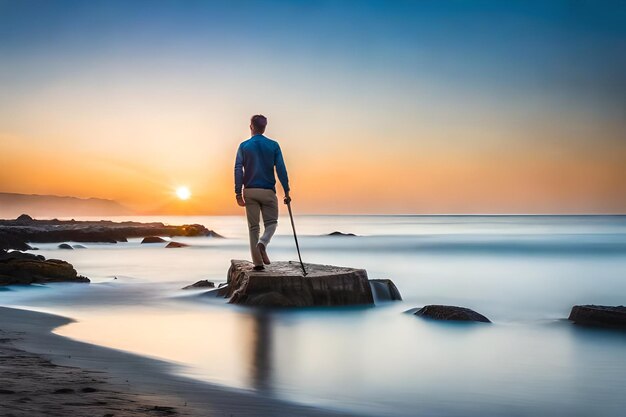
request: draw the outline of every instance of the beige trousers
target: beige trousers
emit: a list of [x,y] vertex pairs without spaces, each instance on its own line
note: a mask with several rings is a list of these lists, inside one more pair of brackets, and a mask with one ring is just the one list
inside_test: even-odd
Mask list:
[[[252,258],[254,265],[263,265],[262,259],[257,247],[258,242],[262,243],[267,247],[277,228],[278,216],[278,203],[276,194],[273,190],[257,188],[245,188],[243,193],[249,231],[250,247]],[[263,218],[264,232],[260,238],[260,214]]]

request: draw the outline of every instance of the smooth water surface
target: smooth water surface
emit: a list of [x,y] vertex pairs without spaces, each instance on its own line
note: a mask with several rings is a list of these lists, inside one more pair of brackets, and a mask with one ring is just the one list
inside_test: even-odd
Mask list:
[[[304,261],[366,268],[371,278],[392,278],[405,301],[362,307],[261,312],[226,304],[224,300],[205,297],[202,291],[184,291],[179,288],[203,278],[223,283],[230,258],[248,258],[247,233],[243,217],[207,217],[131,218],[142,221],[164,221],[171,224],[201,223],[228,238],[174,238],[193,246],[181,249],[163,249],[164,244],[140,245],[139,239],[117,244],[86,244],[87,249],[68,251],[56,249],[56,244],[37,244],[43,256],[67,260],[94,282],[90,285],[62,284],[0,291],[0,303],[63,314],[79,320],[56,331],[64,336],[181,363],[181,373],[211,382],[257,391],[269,396],[375,416],[621,416],[626,406],[626,331],[579,328],[565,320],[573,304],[626,304],[626,216],[301,216],[296,219]],[[403,312],[427,304],[451,304],[472,308],[492,319],[493,324],[460,324],[426,321]],[[288,219],[282,218],[277,235],[270,246],[270,257],[278,260],[297,259]],[[356,233],[358,237],[323,237],[334,230]]]

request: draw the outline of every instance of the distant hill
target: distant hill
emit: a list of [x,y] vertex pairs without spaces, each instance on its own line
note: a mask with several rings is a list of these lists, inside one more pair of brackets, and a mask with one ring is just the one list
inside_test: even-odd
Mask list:
[[11,219],[25,213],[33,217],[54,217],[85,216],[99,216],[132,215],[133,211],[113,200],[94,198],[80,198],[63,196],[43,195],[32,195],[12,193],[0,193],[0,218]]

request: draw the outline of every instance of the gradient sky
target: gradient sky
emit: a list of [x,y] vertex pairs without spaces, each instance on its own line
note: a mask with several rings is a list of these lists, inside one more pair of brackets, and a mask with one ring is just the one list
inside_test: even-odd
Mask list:
[[[626,2],[622,1],[238,1],[56,1],[0,0],[0,191],[110,198],[141,211],[155,210],[215,214],[241,212],[234,204],[232,169],[237,145],[248,137],[249,116],[261,112],[270,118],[266,135],[280,141],[292,182],[294,204],[300,213],[626,213]],[[183,204],[171,203],[176,186],[189,185],[194,196]]]

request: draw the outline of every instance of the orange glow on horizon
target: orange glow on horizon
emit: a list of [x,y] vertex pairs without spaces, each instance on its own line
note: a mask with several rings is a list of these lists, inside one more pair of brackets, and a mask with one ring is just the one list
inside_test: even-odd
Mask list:
[[[372,152],[366,151],[356,152],[348,146],[337,146],[324,153],[315,153],[284,140],[282,145],[291,179],[294,204],[301,213],[578,213],[624,212],[626,207],[626,189],[622,179],[626,177],[626,150],[611,152],[600,149],[584,148],[561,152],[537,152],[532,149],[518,149],[513,152],[500,148],[470,152],[466,150],[418,150],[402,153],[391,147]],[[78,152],[56,152],[52,158],[48,152],[22,148],[14,137],[11,141],[5,135],[2,139],[3,152],[0,158],[2,166],[1,191],[8,192],[65,195],[114,199],[140,213],[165,214],[240,214],[241,210],[234,203],[232,161],[238,141],[233,141],[231,148],[213,157],[210,171],[204,166],[180,166],[180,172],[196,181],[185,189],[179,186],[172,199],[169,184],[177,182],[169,176],[171,169],[119,156],[119,163],[100,159],[96,156]],[[192,188],[199,191],[190,200]],[[278,194],[282,194],[281,186],[277,184]]]

